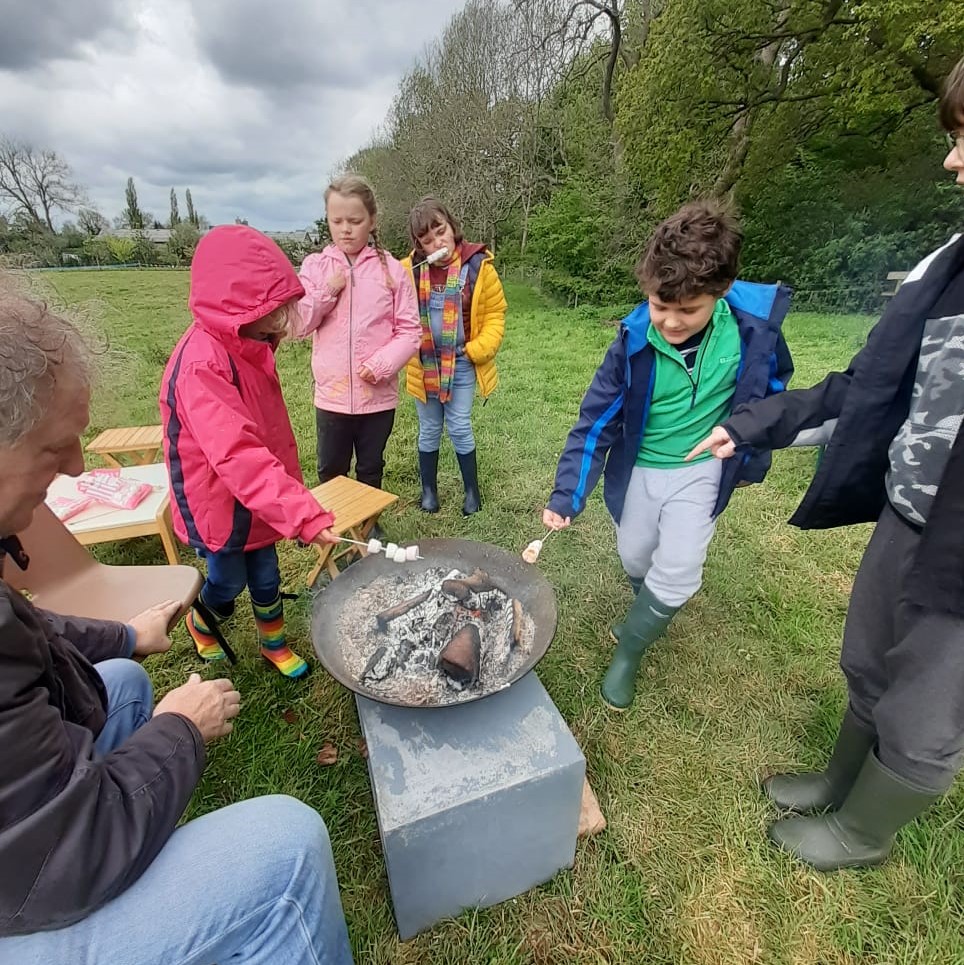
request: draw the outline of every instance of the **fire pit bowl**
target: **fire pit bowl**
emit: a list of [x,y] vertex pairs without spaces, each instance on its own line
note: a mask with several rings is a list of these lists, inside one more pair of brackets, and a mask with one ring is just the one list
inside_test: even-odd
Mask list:
[[[373,700],[405,707],[449,706],[481,699],[510,685],[528,673],[546,653],[556,630],[557,612],[554,590],[539,570],[517,556],[491,544],[459,539],[428,539],[419,544],[422,560],[397,564],[382,554],[372,554],[350,566],[313,598],[312,637],[315,651],[324,668],[345,687]],[[504,661],[484,650],[482,658],[483,673],[478,682],[459,690],[434,687],[418,693],[388,693],[364,674],[364,666],[385,637],[385,626],[375,618],[387,608],[422,595],[427,587],[440,599],[435,573],[447,574],[456,569],[467,577],[480,569],[489,576],[494,586],[508,598],[507,606],[499,595],[493,605],[502,629],[524,624],[523,642]],[[513,624],[513,613],[525,615]],[[513,599],[522,605],[512,610]]]

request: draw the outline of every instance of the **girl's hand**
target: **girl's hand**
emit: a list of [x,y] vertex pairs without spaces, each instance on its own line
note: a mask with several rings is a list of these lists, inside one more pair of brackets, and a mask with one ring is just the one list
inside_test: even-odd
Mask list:
[[334,294],[338,294],[345,286],[347,282],[347,277],[344,269],[339,267],[327,278],[325,283],[329,289]]
[[358,372],[359,377],[364,381],[368,383],[373,384],[377,382],[377,378],[367,365],[362,365]]
[[543,511],[542,520],[544,526],[549,529],[556,530],[560,530],[568,527],[571,523],[571,517],[563,517],[548,508]]
[[326,545],[341,543],[340,537],[333,532],[329,527],[319,532],[312,542],[319,545]]
[[716,459],[728,459],[735,454],[736,446],[726,429],[721,426],[716,426],[707,438],[698,444],[685,458],[686,462],[709,450]]

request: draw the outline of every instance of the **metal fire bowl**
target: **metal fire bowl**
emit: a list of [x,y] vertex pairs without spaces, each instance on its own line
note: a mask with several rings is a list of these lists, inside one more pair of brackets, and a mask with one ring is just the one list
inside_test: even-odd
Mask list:
[[[340,683],[354,692],[376,701],[402,706],[417,706],[406,702],[388,698],[373,691],[355,677],[346,664],[336,629],[342,609],[356,592],[383,575],[421,574],[432,568],[459,569],[468,575],[477,568],[484,570],[509,596],[517,598],[534,622],[534,637],[529,657],[506,682],[511,684],[529,672],[547,652],[555,633],[557,622],[557,611],[554,590],[538,568],[523,561],[521,557],[490,544],[462,539],[428,539],[419,543],[422,560],[401,564],[388,560],[382,553],[370,555],[349,566],[313,598],[312,639],[317,657],[328,672]],[[495,692],[471,694],[455,704],[419,704],[418,707],[455,706],[483,698]]]

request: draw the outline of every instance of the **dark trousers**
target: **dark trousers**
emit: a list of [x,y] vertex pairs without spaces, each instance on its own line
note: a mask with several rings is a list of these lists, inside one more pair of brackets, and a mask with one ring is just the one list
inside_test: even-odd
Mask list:
[[919,532],[904,522],[889,505],[883,511],[862,560],[851,592],[840,665],[848,680],[850,705],[858,720],[877,734],[879,760],[899,775],[922,786],[944,792],[951,784],[964,756],[964,619],[950,614],[923,610],[910,602],[902,602],[904,580],[908,576],[920,539]]
[[323,483],[340,475],[349,475],[353,452],[355,457],[355,474],[358,481],[376,488],[381,487],[384,464],[384,451],[394,423],[395,409],[360,415],[342,414],[316,408],[317,456],[319,482]]
[[222,616],[227,616],[233,613],[234,602],[247,585],[252,601],[264,605],[274,602],[278,597],[280,586],[279,563],[275,545],[255,550],[198,551],[198,555],[205,559],[207,564],[207,577],[201,591],[202,602]]

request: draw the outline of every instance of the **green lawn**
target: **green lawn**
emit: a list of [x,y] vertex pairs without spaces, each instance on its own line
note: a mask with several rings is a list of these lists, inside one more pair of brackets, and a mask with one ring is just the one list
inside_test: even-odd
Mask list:
[[[244,696],[243,715],[231,739],[213,747],[207,772],[191,804],[191,816],[252,795],[285,791],[320,810],[330,828],[353,947],[359,963],[750,963],[964,963],[964,793],[960,788],[900,836],[893,859],[880,870],[818,876],[769,848],[763,832],[773,815],[756,788],[769,767],[821,765],[832,743],[844,696],[837,660],[848,591],[870,528],[804,533],[784,525],[813,472],[813,450],[779,453],[766,484],[738,491],[711,548],[703,587],[646,662],[636,703],[628,714],[607,713],[595,694],[611,648],[606,628],[631,600],[616,557],[612,528],[598,492],[573,529],[550,540],[539,563],[557,590],[561,617],[555,643],[537,671],[586,754],[589,775],[610,825],[605,833],[578,846],[575,867],[544,887],[492,909],[465,914],[404,945],[396,937],[353,699],[320,669],[301,685],[286,682],[256,659],[253,623],[245,612],[228,627],[242,658],[232,676]],[[538,517],[553,480],[555,463],[585,387],[614,332],[608,323],[619,311],[555,309],[530,289],[510,285],[508,334],[499,360],[502,388],[475,416],[485,509],[464,520],[455,460],[446,442],[440,471],[443,512],[428,517],[417,510],[416,419],[411,399],[404,397],[389,448],[385,486],[402,498],[384,522],[401,543],[434,536],[467,536],[518,551],[542,532]],[[108,337],[91,432],[111,425],[156,422],[158,381],[169,352],[188,321],[186,272],[110,272],[54,273],[46,277],[65,301],[89,304],[88,314]],[[807,385],[848,360],[870,326],[867,318],[799,314],[785,326],[797,363],[796,385]],[[314,439],[308,345],[283,346],[278,360],[307,478],[313,479]],[[152,664],[157,688],[173,686],[197,668],[185,631],[178,629],[172,654]],[[286,588],[303,591],[311,554],[286,543],[280,551]],[[159,542],[144,539],[104,550],[104,559],[163,563]],[[307,657],[309,601],[306,593],[288,610],[293,644]],[[328,741],[338,747],[338,762],[327,769],[316,764],[317,750]]]

